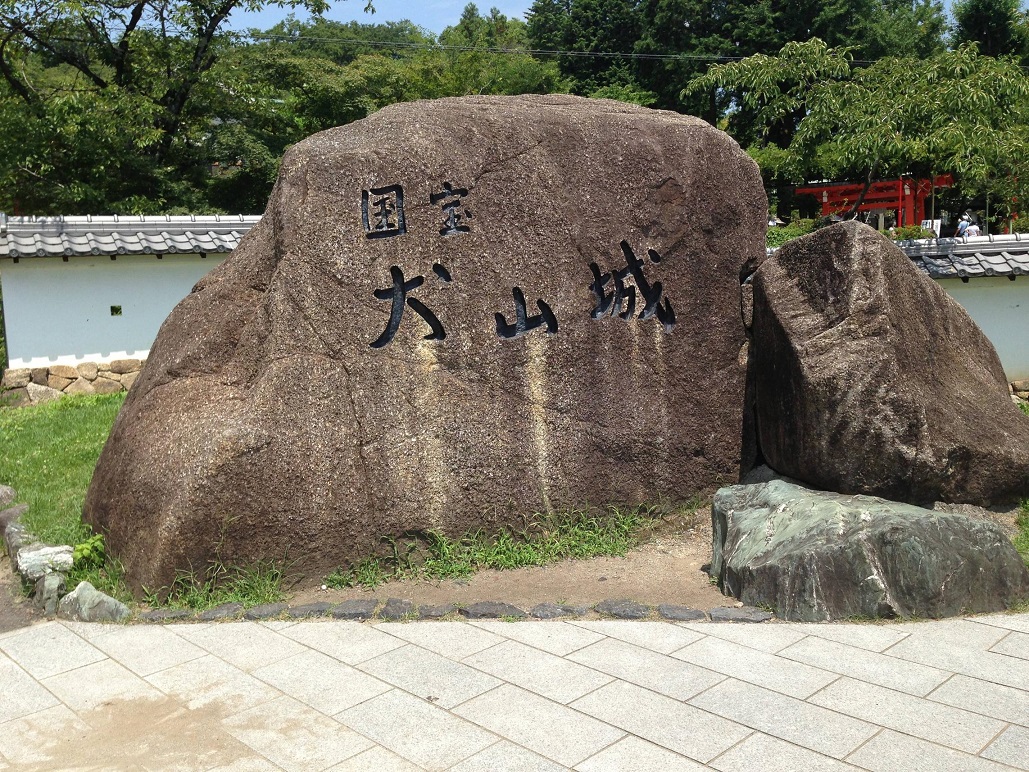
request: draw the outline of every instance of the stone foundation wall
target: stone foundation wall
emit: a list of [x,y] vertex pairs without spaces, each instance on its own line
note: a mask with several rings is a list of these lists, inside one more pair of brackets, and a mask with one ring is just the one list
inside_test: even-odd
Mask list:
[[41,403],[58,399],[67,394],[110,394],[129,390],[135,381],[145,360],[133,359],[124,359],[101,363],[81,363],[75,366],[63,365],[35,368],[16,368],[6,370],[0,383],[0,405],[18,406]]
[[1029,401],[1029,379],[1013,381],[1011,384],[1012,392],[1015,396],[1025,401]]

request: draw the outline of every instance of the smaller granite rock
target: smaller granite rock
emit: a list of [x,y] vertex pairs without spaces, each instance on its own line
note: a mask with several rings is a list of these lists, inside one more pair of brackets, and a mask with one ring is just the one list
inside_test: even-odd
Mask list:
[[69,378],[65,378],[51,374],[47,380],[47,386],[52,389],[62,391],[72,383],[73,379]]
[[70,383],[63,391],[67,394],[77,395],[88,394],[94,394],[95,390],[92,384],[86,379],[80,377]]
[[130,390],[140,374],[139,372],[135,372],[122,375],[120,380],[125,390]]
[[726,487],[715,493],[712,507],[713,553],[710,573],[724,593],[749,605],[774,609],[779,618],[794,621],[825,621],[860,617],[883,618],[906,617],[935,618],[1003,610],[1029,597],[1029,572],[1008,536],[992,521],[949,512],[941,512],[871,496],[842,494],[808,489],[780,479],[764,483]]
[[707,619],[707,615],[703,611],[682,606],[666,604],[661,604],[657,607],[659,615],[663,618],[676,621],[703,621]]
[[274,603],[262,604],[247,609],[244,613],[244,619],[251,620],[262,620],[269,619],[280,616],[287,609],[287,604],[283,602],[278,602]]
[[712,608],[710,612],[710,617],[712,622],[727,622],[756,623],[765,622],[773,618],[774,615],[767,611],[752,607],[744,606],[742,607],[722,607]]
[[602,615],[609,616],[621,619],[643,619],[649,616],[651,610],[648,606],[626,599],[620,600],[606,600],[599,603],[594,606],[594,610]]
[[444,604],[442,605],[427,605],[418,607],[418,615],[419,619],[440,619],[456,611],[458,607],[454,604]]
[[141,361],[138,359],[123,359],[110,362],[110,371],[117,374],[135,373],[141,370]]
[[93,383],[95,393],[100,394],[109,394],[122,392],[123,388],[120,381],[108,378],[99,375]]
[[551,603],[539,603],[530,610],[529,616],[540,619],[552,619],[570,616],[583,616],[588,610],[587,608]]
[[48,385],[39,385],[32,381],[26,388],[32,404],[39,404],[56,401],[64,396],[63,392],[57,389],[49,387]]
[[495,601],[476,602],[459,610],[460,614],[469,619],[493,619],[509,617],[514,618],[526,618],[526,613],[517,607],[507,603]]
[[0,485],[0,507],[5,507],[16,499],[16,490],[7,485]]
[[6,371],[0,381],[0,388],[6,389],[25,388],[31,381],[31,371],[27,368],[14,368]]
[[413,617],[415,613],[415,607],[412,601],[404,599],[394,598],[388,598],[378,615],[380,619],[388,621],[398,621],[404,619]]
[[65,575],[55,572],[46,574],[36,582],[33,598],[34,604],[43,611],[46,616],[52,616],[57,613],[60,599],[65,592],[66,586]]
[[99,591],[88,582],[83,581],[76,588],[61,599],[58,606],[58,613],[60,617],[76,621],[91,622],[123,622],[131,616],[131,612],[125,604]]
[[332,616],[338,619],[361,620],[366,620],[372,618],[379,604],[379,600],[375,599],[355,599],[342,602],[333,609]]
[[30,368],[30,382],[35,384],[44,386],[46,385],[49,372],[49,368],[45,367],[39,368]]
[[1015,392],[1029,392],[1029,379],[1023,379],[1012,382],[1012,387]]
[[16,563],[18,572],[29,582],[34,582],[49,573],[70,571],[73,563],[73,547],[65,545],[55,546],[38,544],[23,547],[17,551]]
[[79,376],[89,381],[95,380],[98,374],[98,368],[96,363],[92,362],[85,362],[76,366],[76,370]]
[[318,602],[286,608],[286,616],[292,619],[302,619],[323,616],[333,607],[333,604],[328,602]]
[[157,609],[143,612],[138,615],[139,622],[160,623],[175,621],[180,621],[193,618],[195,614],[193,611],[186,609]]
[[238,618],[244,608],[242,603],[224,603],[202,612],[196,617],[201,621],[219,621]]
[[27,388],[17,388],[0,392],[0,406],[11,407],[22,407],[32,404]]

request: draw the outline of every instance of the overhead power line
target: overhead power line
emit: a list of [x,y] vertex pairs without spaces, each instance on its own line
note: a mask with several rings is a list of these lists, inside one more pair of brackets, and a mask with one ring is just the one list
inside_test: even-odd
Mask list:
[[450,45],[437,43],[395,41],[397,42],[303,36],[275,35],[260,33],[252,33],[248,35],[252,40],[290,43],[327,43],[331,44],[440,51],[481,52],[512,55],[561,56],[589,58],[621,58],[643,60],[683,60],[716,61],[738,61],[748,57],[742,56],[687,54],[631,53],[604,51],[581,51],[552,49],[504,48],[499,47]]

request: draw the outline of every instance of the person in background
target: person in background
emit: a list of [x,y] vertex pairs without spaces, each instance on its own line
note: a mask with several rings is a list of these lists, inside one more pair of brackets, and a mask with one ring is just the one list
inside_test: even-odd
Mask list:
[[975,222],[970,222],[967,227],[964,235],[971,237],[981,235],[980,226]]
[[961,238],[965,236],[969,225],[969,219],[967,215],[962,215],[958,223],[957,230],[955,235],[957,238]]

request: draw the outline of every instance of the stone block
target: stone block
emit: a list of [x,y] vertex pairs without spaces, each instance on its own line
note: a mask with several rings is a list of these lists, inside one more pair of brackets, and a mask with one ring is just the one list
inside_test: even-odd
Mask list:
[[663,618],[675,621],[699,621],[706,620],[707,617],[704,611],[676,605],[664,604],[658,605],[658,613]]
[[80,377],[73,381],[64,389],[64,393],[71,395],[77,395],[92,394],[96,393],[93,384],[85,378]]
[[458,610],[460,614],[469,619],[493,619],[509,617],[514,618],[524,618],[528,615],[519,608],[507,603],[494,601],[485,601],[471,604]]
[[83,581],[74,590],[63,597],[58,605],[58,615],[63,618],[77,621],[92,622],[124,622],[131,616],[131,612],[125,604],[99,591],[88,582]]
[[111,364],[108,362],[101,362],[97,363],[98,373],[107,373],[111,372]]
[[593,608],[596,612],[605,616],[609,616],[621,619],[644,619],[650,615],[650,607],[631,600],[621,599],[623,600],[606,600],[599,603]]
[[140,373],[138,372],[129,373],[123,374],[120,379],[123,386],[126,391],[130,390],[136,381]]
[[122,391],[123,387],[120,381],[109,378],[99,374],[96,380],[92,383],[96,394],[107,394],[118,393]]
[[336,606],[332,612],[332,616],[339,619],[360,620],[370,619],[379,605],[378,599],[355,599],[345,601]]
[[14,488],[6,485],[0,484],[0,508],[5,507],[16,499],[16,492]]
[[133,373],[137,372],[141,369],[142,363],[140,359],[121,359],[110,362],[110,371],[114,373],[121,374]]
[[286,611],[286,616],[292,619],[302,619],[323,616],[332,608],[333,604],[328,602],[318,602],[289,607]]
[[89,381],[95,380],[98,374],[98,367],[96,363],[92,362],[85,362],[77,365],[76,368],[79,376]]
[[51,374],[48,376],[47,383],[48,387],[62,392],[66,387],[72,383],[72,379]]
[[71,380],[78,378],[79,376],[77,369],[73,366],[65,365],[54,365],[50,367],[50,376],[54,376]]
[[0,392],[0,406],[13,407],[21,407],[32,404],[27,388],[17,388]]
[[65,593],[66,585],[65,575],[55,572],[46,574],[37,580],[33,597],[34,604],[43,611],[46,616],[52,616],[56,614],[61,596]]
[[13,368],[5,371],[1,380],[0,378],[0,388],[6,389],[25,388],[31,380],[31,370],[27,368]]
[[1007,535],[993,522],[945,512],[937,512],[876,497],[816,491],[779,479],[765,483],[733,486],[717,491],[712,508],[713,550],[711,573],[723,591],[750,605],[775,609],[777,617],[793,621],[826,621],[860,617],[884,618],[907,617],[931,618],[1002,610],[1029,597],[1029,572]]
[[43,385],[39,385],[33,381],[26,388],[32,404],[40,404],[55,401],[65,395],[59,390]]
[[394,598],[388,598],[379,613],[378,618],[389,621],[397,621],[411,617],[415,614],[415,607],[412,601],[404,599]]
[[251,620],[262,620],[275,618],[281,615],[287,608],[287,604],[282,602],[262,604],[249,608],[243,613],[244,619]]
[[204,611],[196,616],[201,621],[220,621],[238,618],[243,611],[244,607],[241,603],[225,603]]
[[47,386],[47,379],[49,375],[49,368],[45,367],[38,368],[30,368],[30,377],[31,383],[44,386]]
[[48,573],[59,572],[66,573],[71,569],[73,562],[73,547],[66,545],[53,546],[37,544],[24,547],[17,551],[16,566],[19,573],[29,582],[34,582],[41,578]]
[[1012,387],[1015,392],[1029,393],[1029,379],[1023,379],[1021,380],[1017,380],[1012,382]]

